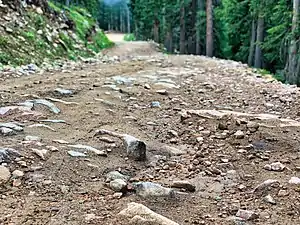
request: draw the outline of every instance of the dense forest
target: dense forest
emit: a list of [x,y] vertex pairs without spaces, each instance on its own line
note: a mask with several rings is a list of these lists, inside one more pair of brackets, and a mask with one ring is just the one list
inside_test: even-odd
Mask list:
[[292,84],[300,84],[300,50],[299,7],[300,0],[201,0],[130,0],[64,0],[59,2],[68,5],[73,4],[85,7],[98,21],[101,28],[107,30],[115,30],[128,33],[133,33],[138,40],[146,40],[151,39],[164,45],[167,52],[173,53],[205,55],[211,57],[215,57],[240,61],[256,68],[264,69],[273,73],[280,79]]

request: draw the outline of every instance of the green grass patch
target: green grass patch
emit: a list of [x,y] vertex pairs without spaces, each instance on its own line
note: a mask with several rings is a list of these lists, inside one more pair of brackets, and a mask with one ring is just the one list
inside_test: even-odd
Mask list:
[[95,50],[93,51],[98,52],[103,49],[108,48],[113,46],[113,42],[111,42],[103,32],[104,31],[98,30],[96,34],[92,37],[92,45],[96,48],[94,48]]
[[29,31],[25,32],[27,31],[22,31],[21,34],[24,38],[30,41],[32,41],[36,40],[36,35],[33,31]]
[[4,35],[0,35],[0,65],[10,65],[17,66],[32,63],[39,65],[45,61],[52,62],[56,60],[65,59],[76,60],[81,57],[92,57],[103,49],[113,46],[113,44],[100,29],[97,29],[96,22],[92,17],[85,9],[73,6],[69,8],[52,2],[48,2],[49,5],[53,12],[59,13],[63,10],[65,11],[66,15],[74,24],[74,30],[59,30],[58,35],[48,36],[53,33],[52,29],[47,28],[47,24],[51,26],[51,19],[46,16],[48,15],[41,15],[35,12],[34,10],[25,12],[24,17],[27,21],[27,25],[21,29],[15,29],[13,33],[4,33]]
[[124,41],[136,41],[136,38],[134,34],[130,33],[131,34],[125,34],[124,39]]
[[57,13],[60,13],[61,11],[61,7],[57,6],[59,5],[53,2],[49,1],[48,0],[48,5],[50,8],[51,9]]
[[72,7],[70,8],[66,7],[64,8],[68,11],[68,15],[71,20],[75,23],[76,31],[76,32],[82,40],[84,40],[86,39],[86,35],[91,31],[92,27],[96,24],[94,20],[92,18],[84,16],[84,15],[88,13],[83,9],[78,7]]
[[283,83],[285,82],[285,77],[284,79],[283,71],[279,71],[278,73],[274,74],[273,74],[268,71],[264,69],[256,69],[257,72],[261,75],[267,77],[267,76],[270,77],[274,78],[274,79],[279,81]]

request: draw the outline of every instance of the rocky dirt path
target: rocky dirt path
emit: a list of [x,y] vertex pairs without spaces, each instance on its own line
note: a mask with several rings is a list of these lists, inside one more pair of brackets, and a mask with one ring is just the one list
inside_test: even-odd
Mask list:
[[[108,62],[83,64],[71,70],[67,69],[60,72],[48,72],[4,80],[0,85],[0,165],[0,224],[20,224],[24,225],[43,224],[59,225],[66,224],[205,224],[300,224],[299,192],[300,188],[299,129],[299,89],[292,86],[287,86],[266,78],[260,78],[248,68],[238,63],[192,56],[170,56],[157,52],[154,44],[137,42],[120,44],[105,53],[114,59]],[[131,155],[127,155],[125,147],[120,138],[96,133],[100,128],[134,136],[146,144],[147,161],[135,161]],[[134,216],[143,209],[138,207],[138,212],[122,212],[130,202],[140,203],[157,213],[173,220],[163,223],[158,220],[166,220],[155,215],[145,218]],[[138,145],[137,154],[142,154],[142,145]]]

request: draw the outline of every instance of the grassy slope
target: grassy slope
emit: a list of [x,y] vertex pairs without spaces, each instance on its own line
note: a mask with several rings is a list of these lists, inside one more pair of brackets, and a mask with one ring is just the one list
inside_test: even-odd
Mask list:
[[[75,25],[74,31],[68,30],[57,29],[58,33],[52,28],[53,22],[48,16],[38,14],[33,10],[26,11],[25,17],[29,24],[22,28],[14,28],[13,32],[1,34],[0,37],[0,65],[11,65],[15,66],[33,63],[38,65],[43,63],[45,61],[53,62],[54,60],[67,58],[75,60],[79,57],[90,57],[97,53],[102,49],[110,47],[113,45],[101,30],[96,29],[96,32],[91,32],[96,23],[94,19],[90,17],[88,13],[83,9],[76,7],[68,8],[64,7],[67,17],[73,21]],[[53,11],[61,12],[61,8],[50,2],[49,5]],[[87,39],[88,35],[89,42]]]

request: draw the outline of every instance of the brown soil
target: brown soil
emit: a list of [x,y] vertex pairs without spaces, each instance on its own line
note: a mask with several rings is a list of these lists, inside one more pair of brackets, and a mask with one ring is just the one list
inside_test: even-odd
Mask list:
[[[55,103],[61,110],[61,114],[54,114],[42,108],[35,108],[47,119],[64,119],[69,124],[49,124],[55,131],[39,127],[31,128],[26,127],[37,122],[38,118],[31,116],[21,116],[21,112],[14,112],[0,118],[0,122],[8,122],[16,120],[26,125],[24,131],[15,136],[0,137],[0,147],[12,147],[22,154],[21,160],[26,162],[27,166],[22,166],[14,160],[7,165],[11,171],[18,169],[24,171],[25,175],[20,186],[13,185],[13,179],[0,188],[0,224],[30,225],[37,224],[65,225],[98,224],[104,225],[115,224],[128,224],[118,218],[117,214],[130,202],[134,201],[142,204],[180,224],[233,224],[228,218],[235,215],[238,209],[245,209],[257,212],[260,218],[244,224],[300,224],[300,214],[299,187],[287,183],[291,177],[300,176],[299,141],[299,126],[279,127],[279,120],[265,121],[252,120],[262,125],[254,132],[250,132],[245,123],[251,119],[229,116],[214,118],[192,115],[186,118],[180,114],[185,110],[214,109],[227,109],[240,112],[280,114],[284,118],[298,119],[300,93],[298,89],[258,77],[247,67],[233,62],[193,56],[169,56],[155,51],[151,43],[120,43],[106,54],[119,56],[121,60],[111,64],[100,63],[93,65],[85,64],[75,70],[53,73],[46,73],[7,79],[0,84],[0,106],[8,106],[25,100],[32,99],[32,95],[37,95],[41,98],[53,97],[76,103],[79,105],[66,105],[59,102]],[[178,196],[174,199],[143,199],[133,194],[129,194],[119,199],[113,197],[114,192],[105,185],[105,174],[112,170],[118,170],[138,180],[156,182],[168,187],[174,180],[189,180],[196,185],[196,192]],[[93,133],[100,128],[126,133],[144,140],[148,146],[148,162],[137,162],[126,158],[124,147],[120,141],[115,138],[116,147],[104,142]],[[67,151],[72,149],[64,144],[53,143],[54,139],[62,139],[73,144],[86,144],[102,150],[111,149],[107,157],[99,156],[88,153],[89,157],[83,159],[69,156]],[[102,85],[114,76],[120,76],[136,78],[134,86],[117,85],[122,91],[115,91]],[[153,155],[165,155],[160,146],[165,144],[187,151],[181,156],[172,156],[155,163]],[[250,193],[256,186],[268,179],[277,179],[281,185],[269,187],[261,193]],[[172,79],[180,88],[168,88],[154,84],[149,76],[157,76],[156,79]],[[32,152],[32,148],[45,149],[47,146],[55,146],[59,151],[49,151],[44,161]],[[279,161],[287,167],[283,172],[265,171],[264,165]],[[67,97],[56,96],[53,91],[59,86],[77,91],[74,95]],[[21,142],[26,135],[41,136],[43,146]],[[263,200],[268,193],[276,200],[275,206]],[[233,134],[240,129],[246,136],[242,139],[236,139]],[[148,106],[154,101],[159,101],[162,108],[152,108]],[[96,219],[89,221],[85,220],[87,214],[96,214]],[[166,88],[168,95],[162,95],[155,91]],[[114,105],[105,104],[96,99],[105,99]],[[171,130],[178,132],[178,137],[171,135]],[[151,85],[150,90],[144,87],[145,83]],[[287,192],[286,196],[277,195],[283,191]],[[244,148],[250,144],[254,144],[252,148]]]

